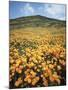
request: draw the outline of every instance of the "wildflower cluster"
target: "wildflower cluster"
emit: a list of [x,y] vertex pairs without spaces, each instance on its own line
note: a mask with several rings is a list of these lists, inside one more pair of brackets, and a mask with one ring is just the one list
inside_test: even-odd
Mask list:
[[56,32],[56,30],[51,32],[50,30],[50,32],[47,30],[42,30],[42,33],[41,30],[32,30],[27,29],[25,30],[15,30],[10,32],[10,56],[9,60],[10,66],[10,84],[11,88],[14,87],[12,88],[16,87],[14,88],[23,87],[30,87],[47,86],[64,85],[66,81],[66,74],[65,76],[66,70],[66,50],[64,44],[65,46],[65,36],[64,31],[62,34],[60,33],[53,34],[53,32]]

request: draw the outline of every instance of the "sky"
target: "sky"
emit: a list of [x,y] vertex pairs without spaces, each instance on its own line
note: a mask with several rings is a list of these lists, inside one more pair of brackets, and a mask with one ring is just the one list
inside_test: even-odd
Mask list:
[[66,5],[62,4],[58,4],[44,3],[39,3],[25,2],[14,1],[10,1],[9,4],[9,18],[12,19],[25,16],[39,15],[44,16],[51,18],[62,20],[66,20]]

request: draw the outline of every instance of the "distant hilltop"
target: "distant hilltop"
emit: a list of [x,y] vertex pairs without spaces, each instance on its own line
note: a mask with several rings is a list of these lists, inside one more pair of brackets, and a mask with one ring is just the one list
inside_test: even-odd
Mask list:
[[36,16],[32,16],[20,17],[15,19],[11,19],[9,20],[10,24],[10,29],[15,29],[29,27],[52,27],[59,28],[67,26],[66,25],[66,21],[59,20],[51,18],[45,17],[46,16],[34,15]]

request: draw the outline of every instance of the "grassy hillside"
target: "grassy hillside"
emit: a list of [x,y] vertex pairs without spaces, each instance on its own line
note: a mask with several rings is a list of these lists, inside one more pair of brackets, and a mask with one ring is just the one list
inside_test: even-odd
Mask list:
[[9,51],[9,67],[10,65],[9,72],[9,78],[10,88],[20,88],[35,87],[39,87],[56,86],[60,86],[66,85],[66,38],[65,40],[66,34],[65,25],[65,21],[63,21],[52,19],[46,17],[38,16],[31,16],[27,17],[23,17],[11,20],[10,21],[10,27],[11,31],[10,29]]
[[16,29],[28,27],[53,27],[58,28],[65,27],[65,23],[67,22],[59,20],[58,20],[45,17],[44,16],[36,15],[37,16],[32,16],[22,17],[14,19],[10,19],[9,23],[10,21],[10,29]]

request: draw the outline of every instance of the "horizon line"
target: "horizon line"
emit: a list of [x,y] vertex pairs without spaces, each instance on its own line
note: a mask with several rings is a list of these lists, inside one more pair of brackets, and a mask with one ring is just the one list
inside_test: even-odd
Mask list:
[[13,20],[16,19],[29,17],[34,16],[39,16],[51,19],[62,21],[66,21],[66,19],[64,20],[57,19],[55,18],[51,18],[46,16],[40,15],[28,15],[26,16],[22,16],[14,18],[10,18],[9,16],[9,20]]

